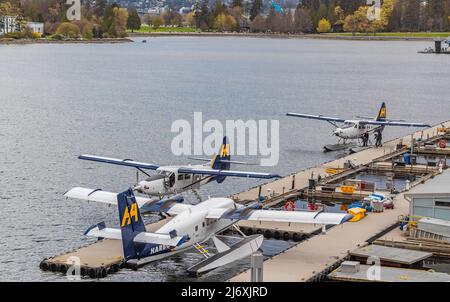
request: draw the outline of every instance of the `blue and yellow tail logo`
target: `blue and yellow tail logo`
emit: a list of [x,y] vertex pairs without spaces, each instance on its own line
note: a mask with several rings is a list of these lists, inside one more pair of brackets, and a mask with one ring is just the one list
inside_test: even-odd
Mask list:
[[229,156],[229,144],[223,144],[221,149],[220,156],[221,157],[225,157]]
[[122,220],[121,225],[121,227],[123,227],[131,224],[133,218],[136,223],[139,221],[138,214],[137,204],[135,203],[134,202],[131,206],[131,210],[129,207],[125,207],[125,209]]
[[384,107],[382,108],[381,108],[379,116],[381,118],[386,118],[386,108]]
[[387,117],[387,111],[385,103],[383,102],[380,109],[377,117],[376,120],[385,120]]

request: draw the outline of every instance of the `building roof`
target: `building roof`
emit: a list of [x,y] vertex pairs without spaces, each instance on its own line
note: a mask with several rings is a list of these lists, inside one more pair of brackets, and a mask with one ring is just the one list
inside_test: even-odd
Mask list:
[[404,195],[407,197],[414,197],[420,195],[420,196],[429,195],[438,196],[436,195],[443,196],[450,196],[450,170],[446,170],[441,174],[436,176],[432,179],[422,184],[415,187]]

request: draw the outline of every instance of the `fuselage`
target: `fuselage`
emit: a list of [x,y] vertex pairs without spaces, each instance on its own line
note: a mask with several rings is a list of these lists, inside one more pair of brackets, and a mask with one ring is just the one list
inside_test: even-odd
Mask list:
[[[152,196],[168,195],[181,193],[187,190],[200,188],[200,186],[208,183],[214,179],[214,177],[205,177],[201,175],[179,173],[178,169],[185,166],[165,166],[157,169],[157,173],[138,183],[135,189],[138,192]],[[197,165],[193,166],[189,166],[187,167],[206,169],[210,167],[206,165]]]
[[188,236],[188,240],[175,248],[167,246],[154,244],[147,244],[145,251],[143,252],[144,258],[141,262],[151,262],[183,251],[191,247],[196,243],[201,243],[206,241],[216,234],[237,222],[237,219],[210,219],[205,217],[211,209],[235,209],[237,205],[231,199],[225,198],[211,198],[184,211],[173,218],[155,232],[156,233],[167,234],[171,232],[176,231],[177,236]]
[[357,139],[361,138],[367,133],[369,133],[382,128],[381,126],[374,125],[362,124],[357,120],[348,120],[346,121],[345,121],[342,127],[337,127],[333,133],[333,134],[340,138],[345,139]]

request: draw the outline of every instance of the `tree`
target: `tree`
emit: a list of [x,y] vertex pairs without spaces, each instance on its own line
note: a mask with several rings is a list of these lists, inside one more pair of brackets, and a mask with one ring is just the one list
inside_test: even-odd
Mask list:
[[323,18],[319,21],[318,25],[317,29],[316,29],[318,33],[325,33],[330,32],[331,28],[331,24],[327,19]]
[[239,6],[234,6],[229,10],[229,14],[234,17],[235,21],[236,19],[236,24],[232,30],[236,31],[240,31],[240,27],[242,23],[243,24],[245,20],[245,18],[243,15],[242,8]]
[[305,9],[301,7],[297,7],[294,17],[294,31],[296,32],[305,33],[309,33],[313,31],[313,25],[311,17]]
[[369,27],[369,21],[367,17],[367,7],[361,7],[356,11],[355,10],[354,14],[347,16],[344,21],[344,31],[348,32],[352,32],[354,34],[357,32],[362,32],[366,33],[368,31]]
[[346,15],[349,15],[356,11],[358,8],[367,4],[367,1],[365,0],[337,0],[335,5],[339,5],[344,11]]
[[0,17],[11,15],[12,16],[20,16],[22,15],[22,11],[21,10],[18,6],[13,3],[9,2],[11,1],[7,1],[5,2],[1,2],[0,5]]
[[354,36],[358,29],[356,18],[354,15],[349,15],[344,19],[343,30],[346,32],[351,32]]
[[242,0],[233,0],[231,6],[233,8],[238,7],[242,7]]
[[381,9],[381,22],[383,29],[387,27],[394,8],[395,0],[384,0]]
[[253,0],[250,11],[250,20],[253,21],[256,16],[257,16],[261,13],[262,7],[262,0]]
[[133,8],[128,11],[128,13],[127,28],[134,32],[134,30],[139,30],[141,27],[141,20],[136,9],[134,8]]
[[236,25],[236,21],[234,17],[230,15],[226,15],[225,13],[220,13],[216,18],[214,25],[215,28],[220,31],[229,31]]
[[147,25],[151,25],[152,23],[152,17],[149,13],[145,13],[147,14],[144,14],[141,20],[141,25],[143,24]]
[[69,22],[62,22],[58,27],[56,31],[56,34],[60,35],[67,38],[74,38],[78,37],[80,33],[80,29],[79,28],[76,24]]
[[254,32],[265,32],[267,31],[267,27],[266,20],[263,16],[259,15],[253,19],[253,20],[251,24],[251,31]]
[[128,18],[128,14],[127,10],[120,8],[118,5],[115,4],[106,6],[102,24],[102,32],[105,33],[108,37],[113,38],[122,37],[126,35],[126,29]]
[[161,16],[158,16],[154,18],[152,24],[154,29],[158,29],[164,22],[164,21]]
[[82,37],[89,40],[93,38],[94,36],[93,32],[94,30],[94,25],[93,27],[92,23],[86,23],[83,27],[82,33]]
[[208,0],[204,0],[201,4],[200,8],[195,9],[195,13],[196,27],[201,29],[204,30],[208,30],[210,26],[209,25],[210,20],[209,11]]
[[185,17],[185,23],[189,26],[195,26],[196,24],[195,16],[193,12],[188,13]]
[[401,30],[410,31],[414,31],[419,30],[420,22],[421,0],[411,0],[403,4],[402,9],[403,14],[400,16],[400,20],[399,20],[401,24],[400,27]]

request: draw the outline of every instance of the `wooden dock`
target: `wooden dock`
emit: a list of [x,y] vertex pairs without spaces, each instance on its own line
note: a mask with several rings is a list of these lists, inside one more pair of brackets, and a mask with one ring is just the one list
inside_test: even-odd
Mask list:
[[[323,273],[328,273],[338,265],[341,260],[347,257],[349,251],[365,244],[368,239],[382,232],[396,223],[398,215],[407,213],[408,203],[401,194],[395,201],[395,209],[386,211],[382,213],[372,213],[361,221],[331,228],[325,236],[316,235],[279,255],[265,262],[264,273],[265,281],[304,281],[320,279]],[[377,161],[385,161],[407,152],[409,147],[407,143],[410,136],[401,138],[404,147],[397,149],[400,139],[396,139],[385,143],[383,147],[367,149],[357,153],[287,176],[283,178],[248,190],[232,196],[237,202],[242,201],[257,200],[260,194],[267,198],[266,206],[273,206],[278,204],[290,195],[295,194],[300,190],[308,187],[308,183],[312,174],[316,179],[320,174],[323,183],[335,181],[349,177],[361,170],[367,169],[367,165]],[[70,264],[71,257],[77,257],[80,261],[82,275],[86,275],[94,278],[103,277],[110,273],[114,273],[124,265],[122,246],[120,240],[102,240],[79,249],[43,260],[40,265],[41,269],[56,272],[65,273]],[[294,234],[317,234],[319,226],[265,224],[259,225],[240,222],[241,227],[260,231],[271,230],[273,237],[277,231],[282,239],[287,232],[294,241]],[[349,160],[356,161],[359,167],[353,169],[346,169],[335,175],[326,174],[329,168],[343,168]],[[413,134],[415,138],[427,136],[432,139],[437,136],[437,126],[418,133]],[[231,281],[250,281],[249,272],[233,277]],[[167,221],[163,220],[147,226],[149,231],[155,230]],[[450,123],[446,121],[445,126],[450,128]]]
[[[80,272],[81,276],[88,276],[92,278],[101,278],[105,277],[109,274],[114,273],[125,266],[123,253],[122,240],[103,239],[94,243],[66,253],[43,260],[40,264],[40,268],[45,271],[50,271],[56,273],[61,273],[66,274],[69,267],[73,265],[74,262],[80,265]],[[148,232],[153,232],[169,221],[171,219],[163,219],[155,223],[148,224],[146,227]]]
[[[283,281],[290,282],[319,281],[324,279],[328,274],[339,266],[341,262],[348,258],[350,251],[363,246],[375,238],[380,236],[392,227],[397,225],[398,216],[408,214],[409,204],[402,193],[396,196],[394,201],[395,209],[387,210],[382,213],[371,213],[359,222],[349,223],[331,228],[326,235],[318,235],[306,240],[274,257],[264,262],[264,281],[273,282]],[[295,188],[307,187],[311,173],[324,175],[326,168],[342,168],[347,160],[355,160],[361,165],[368,165],[372,163],[385,161],[409,151],[411,140],[411,135],[386,142],[382,148],[368,149],[328,163],[295,174]],[[265,185],[261,191],[265,192],[268,188],[282,191],[291,184],[293,175]],[[437,126],[413,134],[414,139],[426,137],[433,140],[438,134],[438,128],[442,125],[449,127],[450,123],[446,122]],[[250,272],[248,270],[230,279],[233,282],[245,282],[250,280]],[[253,198],[259,193],[259,188],[254,188],[237,196],[241,198]],[[420,185],[421,182],[413,182],[411,186]],[[404,145],[401,149],[397,150],[397,145]],[[352,174],[344,171],[343,173]]]
[[332,280],[350,282],[370,282],[368,281],[377,282],[450,282],[450,275],[445,273],[423,270],[388,267],[380,267],[379,275],[378,279],[374,273],[369,271],[371,267],[370,265],[362,265],[361,263],[359,271],[354,273],[343,272],[338,268],[327,276]]

